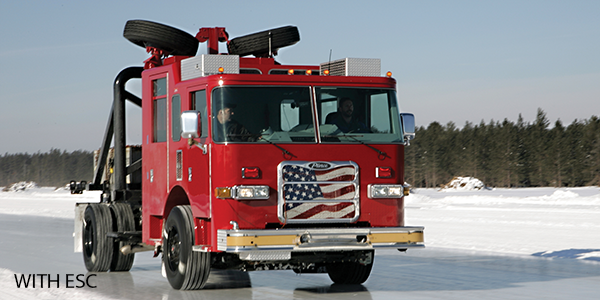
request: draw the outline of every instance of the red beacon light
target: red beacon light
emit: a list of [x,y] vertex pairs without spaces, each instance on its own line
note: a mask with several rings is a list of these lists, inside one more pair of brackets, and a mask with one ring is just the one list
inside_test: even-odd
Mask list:
[[391,178],[393,174],[393,169],[390,167],[377,167],[376,170],[376,177],[379,178]]
[[247,179],[256,179],[260,178],[260,168],[258,167],[243,167],[242,170],[242,178]]

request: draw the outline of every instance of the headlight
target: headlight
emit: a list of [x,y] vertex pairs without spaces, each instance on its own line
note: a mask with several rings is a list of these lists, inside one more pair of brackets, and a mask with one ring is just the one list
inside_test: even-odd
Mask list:
[[395,184],[374,184],[368,186],[368,198],[400,198],[404,196],[404,189],[403,185]]
[[232,198],[239,200],[260,199],[269,199],[269,190],[270,190],[269,186],[234,186],[232,189]]

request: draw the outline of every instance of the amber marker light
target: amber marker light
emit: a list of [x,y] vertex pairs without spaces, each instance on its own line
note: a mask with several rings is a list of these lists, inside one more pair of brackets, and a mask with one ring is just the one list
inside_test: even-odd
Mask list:
[[324,75],[329,75],[330,74],[329,70],[324,70],[323,74],[324,72]]
[[312,70],[307,70],[305,74],[308,75],[312,75]]
[[293,75],[294,73],[294,69],[289,69],[288,71],[288,75]]
[[221,75],[224,71],[224,68],[223,67],[219,67],[218,70],[218,71]]
[[393,72],[389,71],[386,73],[386,75],[388,78],[392,77],[392,73]]
[[217,187],[215,190],[215,195],[216,197],[221,199],[232,198],[231,188],[227,187]]

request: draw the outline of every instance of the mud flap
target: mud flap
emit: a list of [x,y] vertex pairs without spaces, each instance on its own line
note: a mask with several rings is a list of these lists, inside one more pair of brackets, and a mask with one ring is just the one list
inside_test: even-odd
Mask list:
[[73,234],[74,240],[74,253],[83,252],[82,239],[82,231],[84,219],[84,213],[89,203],[76,203],[75,209],[74,224],[74,230]]

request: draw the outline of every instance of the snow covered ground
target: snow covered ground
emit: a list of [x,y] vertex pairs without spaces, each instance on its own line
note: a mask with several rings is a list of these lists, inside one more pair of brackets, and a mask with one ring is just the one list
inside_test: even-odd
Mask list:
[[[406,225],[425,225],[426,246],[503,253],[513,255],[528,255],[580,259],[600,262],[600,187],[583,187],[581,188],[564,188],[466,189],[414,189],[405,202]],[[75,202],[98,202],[101,196],[97,191],[86,191],[80,195],[71,195],[68,190],[42,187],[16,192],[0,192],[0,214],[20,214],[72,219]]]
[[426,246],[431,247],[440,247],[469,250],[498,252],[508,254],[569,258],[600,261],[600,187],[583,187],[581,188],[521,188],[509,189],[503,188],[475,190],[458,190],[416,189],[405,201],[407,225],[425,225]]

